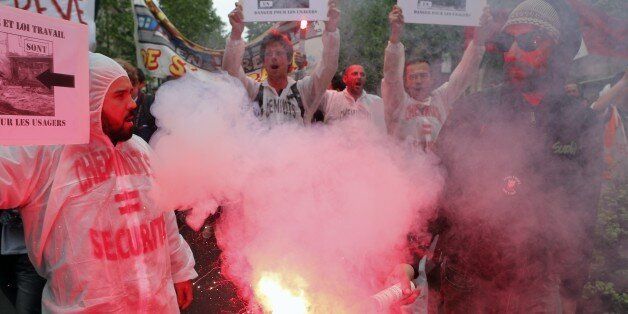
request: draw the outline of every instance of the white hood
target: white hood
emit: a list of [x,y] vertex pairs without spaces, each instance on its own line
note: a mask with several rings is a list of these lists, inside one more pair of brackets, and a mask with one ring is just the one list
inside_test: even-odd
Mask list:
[[90,138],[95,136],[98,137],[104,136],[102,128],[101,115],[104,98],[111,84],[117,79],[121,77],[128,77],[124,69],[116,62],[110,58],[98,53],[89,53],[90,82]]

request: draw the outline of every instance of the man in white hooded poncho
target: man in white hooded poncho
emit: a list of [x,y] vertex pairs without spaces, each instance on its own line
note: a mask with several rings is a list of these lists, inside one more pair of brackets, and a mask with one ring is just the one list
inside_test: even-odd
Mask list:
[[159,207],[149,194],[156,187],[151,166],[152,153],[148,145],[138,137],[132,135],[134,103],[131,98],[131,84],[124,70],[113,59],[97,54],[90,54],[90,142],[82,145],[46,146],[0,146],[0,208],[19,208],[23,218],[26,242],[30,257],[38,272],[48,280],[44,290],[42,304],[44,312],[64,313],[87,312],[122,312],[177,313],[180,307],[186,307],[192,300],[191,280],[197,276],[194,270],[194,260],[188,245],[179,234],[174,213]]

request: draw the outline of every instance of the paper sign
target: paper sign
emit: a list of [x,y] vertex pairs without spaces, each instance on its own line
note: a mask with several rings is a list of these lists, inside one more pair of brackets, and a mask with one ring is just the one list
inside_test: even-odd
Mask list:
[[398,5],[403,11],[404,18],[406,23],[433,24],[468,26],[478,26],[483,9],[486,5],[486,0],[433,0],[429,1],[421,0],[398,0]]
[[89,142],[89,114],[88,29],[86,25],[71,22],[5,6],[0,11],[0,145],[80,144]]
[[242,0],[245,22],[291,21],[298,21],[303,20],[314,21],[327,20],[327,0]]

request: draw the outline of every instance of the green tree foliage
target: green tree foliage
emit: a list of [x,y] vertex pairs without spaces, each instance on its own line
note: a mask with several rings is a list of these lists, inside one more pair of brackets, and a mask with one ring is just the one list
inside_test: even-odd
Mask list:
[[206,47],[216,49],[220,49],[224,47],[224,38],[222,35],[222,30],[225,25],[216,13],[212,0],[188,0],[184,1],[176,0],[160,0],[161,8],[169,19],[189,40]]
[[97,47],[96,52],[98,52],[114,58],[121,58],[136,64],[134,35],[134,23],[132,13],[132,1],[118,0],[100,0],[98,14],[96,18],[96,31]]
[[626,313],[628,309],[628,254],[625,249],[628,242],[628,184],[625,177],[619,177],[605,183],[598,208],[598,218],[596,232],[595,247],[591,269],[591,279],[585,287],[584,296],[588,300],[591,311],[610,313]]
[[247,30],[246,39],[248,41],[250,41],[256,38],[272,27],[275,24],[271,22],[255,22],[253,23],[247,23],[246,26]]

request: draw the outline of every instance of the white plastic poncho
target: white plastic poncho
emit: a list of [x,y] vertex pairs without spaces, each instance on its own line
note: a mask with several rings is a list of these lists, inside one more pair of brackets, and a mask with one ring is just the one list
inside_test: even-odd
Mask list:
[[151,150],[145,142],[136,136],[115,146],[103,132],[100,119],[103,100],[111,82],[127,74],[116,62],[102,55],[90,54],[90,143],[83,145],[18,147],[14,146],[0,146],[0,208],[5,209],[19,207],[24,221],[26,242],[31,260],[40,274],[48,279],[43,295],[43,308],[45,312],[63,313],[88,312],[120,312],[179,313],[173,283],[186,281],[196,277],[193,257],[188,245],[179,234],[174,213],[158,207],[148,192],[156,188],[151,168]]

